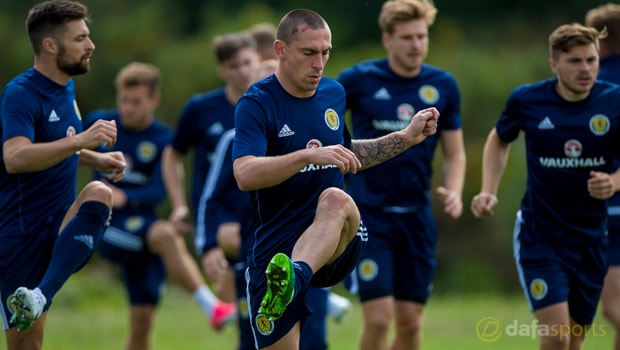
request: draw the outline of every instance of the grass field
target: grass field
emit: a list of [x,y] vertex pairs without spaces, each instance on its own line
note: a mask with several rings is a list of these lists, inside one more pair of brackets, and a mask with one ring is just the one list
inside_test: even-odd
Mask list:
[[[538,349],[537,339],[532,339],[532,316],[528,311],[524,298],[519,294],[512,296],[489,295],[485,296],[433,296],[428,305],[422,350],[441,349],[477,350],[494,349],[509,350],[516,349]],[[70,280],[56,297],[47,322],[44,348],[48,350],[86,349],[91,350],[122,350],[127,328],[126,306],[121,285],[110,274],[109,270],[88,266]],[[191,298],[175,286],[170,286],[167,290],[156,321],[153,350],[196,350],[215,349],[219,350],[234,349],[236,334],[234,328],[230,327],[218,334],[210,329]],[[339,324],[329,321],[329,342],[331,350],[345,350],[356,349],[361,323],[360,305],[354,300],[354,306],[344,323]],[[610,326],[599,314],[592,330],[596,332],[587,338],[584,349],[611,349],[613,338]],[[1,336],[0,349],[5,347],[4,335]]]

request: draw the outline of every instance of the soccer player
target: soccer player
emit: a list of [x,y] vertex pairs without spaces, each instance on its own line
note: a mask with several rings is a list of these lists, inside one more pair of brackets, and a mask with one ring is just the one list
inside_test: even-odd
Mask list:
[[[234,292],[245,284],[243,271],[246,267],[243,261],[238,255],[241,248],[242,240],[240,233],[240,227],[237,221],[222,223],[222,218],[209,211],[209,218],[200,218],[205,214],[205,210],[198,210],[196,228],[195,244],[197,251],[202,252],[200,259],[203,270],[217,288],[220,295],[227,300],[238,300],[245,295],[245,290],[241,294]],[[259,23],[249,28],[247,32],[255,42],[259,62],[254,73],[253,82],[273,73],[277,65],[277,60],[270,58],[270,53],[273,49],[276,27],[269,23]],[[242,286],[236,285],[235,280],[241,278]],[[213,231],[206,232],[205,225],[209,226]],[[239,190],[234,184],[234,192]],[[201,205],[205,202],[201,196]],[[215,171],[219,173],[219,168]]]
[[286,14],[280,22],[274,47],[279,63],[275,74],[253,85],[238,103],[235,118],[236,132],[233,143],[233,172],[240,189],[251,193],[253,219],[247,271],[249,311],[257,348],[284,349],[299,349],[300,324],[309,312],[304,297],[308,287],[327,287],[340,282],[354,267],[368,237],[354,200],[342,190],[345,173],[358,171],[391,158],[435,133],[439,114],[434,107],[419,111],[406,128],[376,139],[351,141],[344,122],[346,99],[344,88],[336,81],[322,76],[331,48],[331,33],[328,25],[318,13],[305,9],[296,9]]
[[497,190],[506,164],[511,142],[515,140],[521,131],[525,134],[527,181],[525,192],[516,219],[514,234],[514,251],[518,274],[531,309],[538,321],[539,327],[561,329],[565,332],[540,332],[540,349],[580,349],[594,317],[607,269],[607,200],[615,193],[620,185],[620,172],[614,171],[613,161],[620,153],[620,88],[616,85],[596,79],[599,71],[598,39],[602,34],[597,29],[577,24],[560,25],[549,35],[550,67],[555,77],[516,88],[511,94],[499,119],[489,134],[484,147],[481,191],[472,200],[471,209],[476,218],[492,215],[497,202]]
[[[204,236],[203,243],[209,245],[214,242],[221,247],[228,261],[232,263],[235,273],[237,304],[239,311],[238,325],[240,334],[238,350],[255,349],[251,326],[249,318],[245,278],[246,262],[251,229],[251,202],[249,193],[240,191],[234,178],[232,162],[232,140],[234,136],[234,128],[223,134],[215,150],[211,169],[207,177],[198,210],[197,236]],[[301,350],[316,350],[327,349],[327,315],[334,317],[335,321],[340,322],[351,307],[349,300],[325,289],[310,287],[306,296],[306,302],[313,312],[306,320],[301,332]],[[277,61],[268,59],[260,62],[257,80],[262,79],[274,73],[277,66]],[[220,265],[220,269],[226,269],[227,263]],[[222,237],[236,237],[223,239]]]
[[91,150],[103,142],[110,146],[115,145],[117,130],[113,121],[99,121],[83,132],[80,114],[75,98],[75,88],[72,76],[83,74],[90,70],[90,60],[95,48],[87,25],[89,13],[87,7],[77,2],[61,0],[42,2],[31,8],[26,19],[26,26],[34,53],[34,66],[10,81],[4,89],[0,98],[0,131],[2,135],[2,150],[0,172],[0,293],[2,300],[0,310],[6,335],[7,350],[41,349],[46,315],[54,297],[71,275],[82,267],[94,252],[108,224],[112,203],[112,191],[101,181],[89,182],[77,195],[76,190],[78,165],[90,166],[109,174],[108,179],[114,183],[124,176],[125,161],[121,152],[98,153]]
[[277,28],[273,24],[266,22],[262,22],[254,25],[248,29],[248,33],[252,36],[256,43],[257,51],[260,57],[260,60],[263,61],[272,59],[276,59],[275,52],[273,48],[273,44],[276,38],[276,34]]
[[[197,264],[187,250],[184,239],[171,222],[159,219],[156,210],[165,198],[165,191],[161,171],[161,154],[172,138],[172,131],[154,115],[161,99],[161,75],[158,68],[149,63],[133,62],[121,69],[116,78],[117,110],[97,110],[87,116],[85,125],[89,126],[99,120],[114,121],[118,127],[118,142],[109,150],[122,152],[128,164],[125,177],[114,185],[108,184],[113,194],[113,215],[108,229],[104,235],[98,251],[108,259],[121,265],[124,283],[130,303],[130,330],[126,349],[150,349],[152,330],[157,306],[161,298],[167,274],[192,296],[209,320],[212,327],[218,331],[236,315],[236,305],[221,303],[205,284]],[[93,176],[105,182],[105,175],[97,171]]]
[[[620,194],[616,194],[608,200],[608,237],[609,241],[608,254],[608,262],[609,266],[606,276],[601,296],[602,310],[604,314],[614,328],[615,333],[614,350],[620,350]],[[599,40],[600,68],[598,78],[620,84],[620,5],[609,3],[592,9],[586,15],[586,25],[602,30],[606,29],[607,35]],[[620,165],[620,155],[615,159],[614,168],[617,169]]]
[[[172,142],[164,151],[163,160],[163,171],[166,188],[169,194],[172,208],[170,219],[181,232],[191,231],[196,219],[196,212],[204,183],[208,173],[216,144],[223,133],[234,127],[234,113],[237,102],[255,80],[255,76],[259,61],[255,43],[248,33],[229,33],[215,38],[213,44],[214,51],[217,61],[217,73],[225,83],[223,87],[204,93],[194,95],[185,105],[178,122]],[[205,273],[214,283],[214,291],[219,298],[227,302],[235,302],[234,286],[221,282],[234,281],[232,269],[226,269],[222,273],[230,274],[229,278],[217,275],[220,262],[227,262],[223,253],[216,245],[207,246],[198,240],[195,245],[206,250],[199,251]],[[192,148],[194,149],[193,172],[190,189],[191,195],[189,207],[185,195],[185,174],[183,158]],[[215,270],[209,267],[218,266]]]
[[[347,176],[347,191],[357,204],[365,224],[372,236],[352,277],[357,288],[362,305],[364,323],[360,339],[360,349],[420,349],[424,307],[431,291],[435,264],[435,251],[437,232],[430,202],[430,191],[433,158],[437,144],[441,141],[443,186],[437,187],[436,192],[447,214],[456,220],[462,213],[462,192],[465,174],[466,160],[461,126],[460,93],[454,78],[447,72],[424,62],[428,52],[429,38],[428,30],[435,20],[437,10],[430,0],[389,0],[383,4],[379,17],[383,45],[387,51],[387,57],[362,62],[342,72],[338,79],[345,89],[347,96],[347,107],[351,110],[352,134],[357,138],[375,138],[406,127],[416,111],[433,106],[440,112],[442,120],[436,134],[390,160],[365,171]],[[393,319],[395,323],[393,343],[388,346],[387,337]]]
[[[233,174],[232,159],[232,139],[235,132],[232,128],[224,134],[217,145],[211,169],[205,184],[205,190],[199,206],[198,215],[205,224],[197,226],[203,228],[207,241],[221,237],[221,231],[238,231],[240,244],[237,252],[224,249],[227,258],[234,263],[237,303],[239,311],[239,344],[236,350],[246,350],[255,349],[248,309],[245,276],[246,264],[249,242],[251,235],[252,216],[250,193],[239,191]],[[316,350],[327,349],[327,332],[328,290],[310,287],[306,296],[306,302],[313,312],[306,320],[301,331],[301,350]]]

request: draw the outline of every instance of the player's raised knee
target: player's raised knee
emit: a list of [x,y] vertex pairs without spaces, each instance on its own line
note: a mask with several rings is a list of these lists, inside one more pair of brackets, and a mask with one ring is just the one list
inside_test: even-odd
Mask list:
[[111,207],[112,205],[112,196],[113,196],[111,188],[104,183],[100,181],[91,181],[86,185],[82,191],[83,196],[85,201],[91,200],[98,201],[102,202]]
[[353,200],[346,192],[341,189],[334,187],[329,187],[322,192],[319,198],[319,202],[325,203],[329,205],[333,205],[338,208],[349,205],[354,204]]

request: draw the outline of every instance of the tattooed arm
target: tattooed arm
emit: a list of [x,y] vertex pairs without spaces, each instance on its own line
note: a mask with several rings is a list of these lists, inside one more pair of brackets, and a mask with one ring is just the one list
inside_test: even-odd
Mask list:
[[360,161],[362,166],[361,169],[365,169],[371,167],[389,159],[401,153],[405,148],[402,138],[396,133],[392,133],[380,138],[369,140],[353,140],[351,147],[351,149]]
[[406,128],[375,139],[363,140],[352,140],[351,150],[357,157],[361,163],[361,170],[371,167],[394,157],[410,147],[422,142],[426,137],[435,134],[437,127],[437,120],[439,116],[439,112],[434,108],[430,108],[419,111],[413,118],[410,123]]
[[309,164],[322,165],[337,165],[342,173],[355,173],[359,170],[373,166],[398,155],[406,149],[423,141],[426,137],[435,133],[439,114],[435,108],[429,108],[418,112],[406,128],[375,139],[365,140],[352,140],[351,150],[339,144],[315,148],[308,148],[282,155],[265,157],[245,156],[235,159],[233,164],[234,172],[239,188],[244,191],[253,190],[275,186],[296,174],[304,167]]

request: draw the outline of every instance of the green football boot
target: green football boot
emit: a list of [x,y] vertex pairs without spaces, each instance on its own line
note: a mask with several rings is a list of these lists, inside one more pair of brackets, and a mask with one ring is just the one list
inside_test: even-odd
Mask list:
[[271,321],[276,320],[281,317],[285,310],[292,300],[294,296],[295,276],[292,262],[286,254],[278,253],[271,259],[266,271],[267,285],[267,291],[261,303],[258,313],[267,316]]

